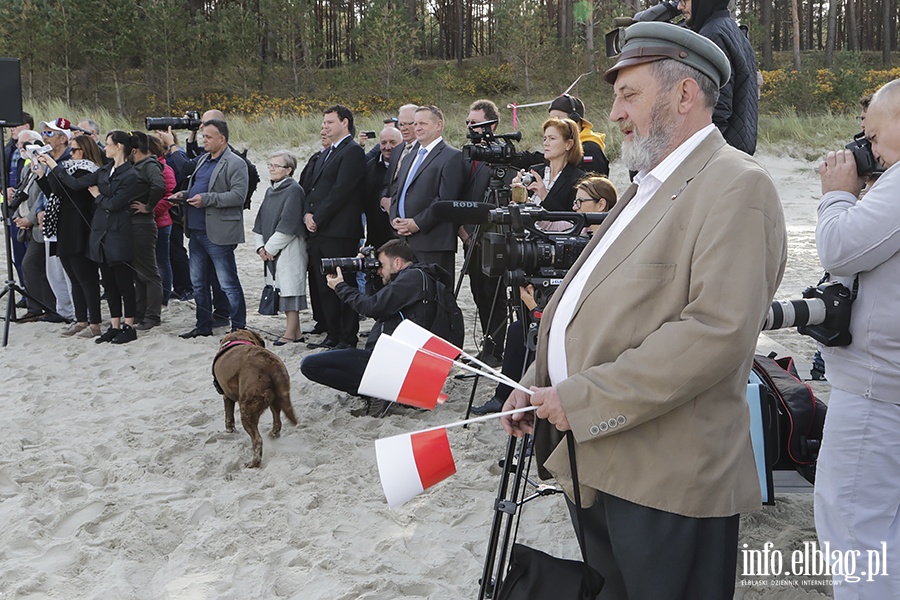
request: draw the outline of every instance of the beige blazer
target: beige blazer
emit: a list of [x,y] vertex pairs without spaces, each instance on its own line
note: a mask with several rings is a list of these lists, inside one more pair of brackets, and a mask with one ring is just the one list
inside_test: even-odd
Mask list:
[[[776,188],[768,173],[749,156],[727,145],[717,129],[691,153],[609,248],[587,282],[566,332],[565,343],[569,377],[556,387],[577,440],[576,453],[584,505],[592,504],[598,490],[635,503],[685,516],[704,517],[728,516],[758,508],[761,500],[750,440],[746,387],[759,330],[783,273],[786,260],[786,236],[782,208]],[[634,194],[634,186],[628,190],[553,297],[542,317],[535,362],[522,380],[525,385],[549,386],[547,359],[549,330],[560,296],[608,226]],[[561,434],[547,421],[536,421],[535,450],[543,477],[554,475],[572,498],[567,450]]]

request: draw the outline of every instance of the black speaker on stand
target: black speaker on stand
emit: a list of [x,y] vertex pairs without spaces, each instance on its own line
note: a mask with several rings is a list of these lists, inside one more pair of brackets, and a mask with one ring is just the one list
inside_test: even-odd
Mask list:
[[[21,125],[23,121],[22,96],[20,62],[18,58],[0,58],[0,148],[3,154],[0,164],[0,194],[3,198],[0,214],[3,224],[7,270],[6,284],[0,293],[0,298],[7,297],[2,346],[7,347],[10,323],[15,317],[15,292],[34,301],[22,288],[15,283],[9,222],[10,218],[8,198],[6,198],[7,184],[7,170],[5,128]],[[50,312],[54,312],[51,308],[43,307]]]

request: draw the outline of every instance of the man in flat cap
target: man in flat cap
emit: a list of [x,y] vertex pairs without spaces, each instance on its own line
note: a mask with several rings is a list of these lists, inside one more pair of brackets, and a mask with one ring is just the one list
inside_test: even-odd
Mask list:
[[502,425],[512,435],[532,434],[541,477],[555,477],[572,499],[572,481],[564,431],[574,435],[583,510],[577,517],[586,527],[586,560],[607,579],[600,599],[731,599],[734,591],[740,513],[757,509],[762,502],[750,439],[747,383],[759,330],[784,271],[787,236],[776,186],[763,168],[746,154],[729,146],[711,120],[718,89],[730,74],[727,58],[712,42],[691,31],[665,23],[638,23],[626,29],[622,55],[604,77],[616,90],[610,117],[623,132],[622,161],[636,176],[552,298],[541,320],[536,359],[521,382],[535,393],[513,392],[503,410],[534,405],[538,410],[503,418]]

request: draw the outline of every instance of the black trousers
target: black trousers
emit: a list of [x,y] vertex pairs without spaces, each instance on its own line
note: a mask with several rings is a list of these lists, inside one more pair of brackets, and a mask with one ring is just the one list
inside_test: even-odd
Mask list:
[[[643,506],[601,492],[593,506],[586,510],[584,522],[587,560],[606,580],[598,600],[732,600],[734,594],[738,544],[739,515],[717,518],[697,518],[687,517]],[[578,513],[567,497],[567,504],[577,532]]]
[[99,279],[99,265],[89,259],[84,255],[59,256],[63,267],[70,280],[72,297],[76,321],[97,324],[102,322],[101,307],[101,297]]
[[107,302],[111,318],[134,318],[136,309],[136,301],[134,285],[134,271],[128,263],[116,263],[112,265],[105,263],[101,263],[100,268],[106,293]]
[[184,245],[184,230],[182,224],[173,222],[171,234],[169,239],[170,249],[170,260],[172,268],[173,280],[173,295],[178,296],[186,294],[191,295],[192,291],[189,262],[187,251]]
[[[525,369],[534,361],[534,353],[526,347],[523,321],[517,320],[509,325],[506,336],[506,346],[503,357],[501,372],[515,381],[519,381],[524,374]],[[504,384],[498,384],[493,396],[505,402],[511,393],[513,388]]]
[[468,273],[471,291],[475,302],[484,338],[482,348],[483,353],[499,357],[503,355],[507,320],[507,290],[502,277],[487,277],[482,270],[482,248],[479,240],[472,254],[468,268]]
[[325,351],[307,356],[302,360],[300,368],[301,372],[307,379],[350,394],[357,395],[359,386],[366,367],[371,355],[371,350],[351,349]]
[[450,274],[452,282],[451,289],[452,290],[456,280],[455,265],[455,251],[421,251],[414,251],[418,262],[425,264],[437,264],[444,268]]
[[134,284],[136,299],[136,309],[135,316],[136,322],[145,321],[149,323],[159,324],[161,320],[161,310],[163,295],[162,282],[156,259],[156,245],[158,233],[155,221],[151,219],[132,222],[134,254],[131,264],[134,269]]
[[[319,323],[325,327],[328,339],[346,343],[355,346],[358,342],[359,320],[358,315],[352,308],[341,301],[332,289],[328,287],[326,277],[321,271],[321,258],[354,257],[358,252],[358,240],[349,238],[330,238],[317,236],[310,239],[308,248],[309,262],[308,274],[309,280],[309,294],[314,306],[318,304],[321,319]],[[344,273],[344,282],[356,289],[356,273]]]
[[27,310],[31,313],[41,313],[45,311],[37,302],[41,303],[52,311],[56,311],[56,299],[46,275],[46,268],[45,245],[31,240],[27,246],[22,262],[24,277],[28,284],[25,290],[36,302],[26,298]]

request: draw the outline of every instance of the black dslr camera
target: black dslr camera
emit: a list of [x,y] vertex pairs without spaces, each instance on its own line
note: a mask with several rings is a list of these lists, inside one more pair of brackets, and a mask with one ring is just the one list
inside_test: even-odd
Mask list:
[[501,164],[508,165],[519,156],[512,141],[521,141],[521,132],[501,134],[494,134],[491,127],[499,121],[495,119],[471,125],[468,128],[467,139],[471,140],[470,144],[464,145],[462,149],[463,158],[467,160],[478,160],[496,165]]
[[363,272],[367,274],[374,274],[382,266],[377,257],[377,249],[373,246],[366,246],[359,251],[362,256],[341,258],[325,258],[321,259],[321,272],[326,275],[331,274],[336,274],[336,269],[341,268],[342,272],[346,273],[355,272]]
[[174,130],[183,130],[198,131],[202,124],[199,111],[187,111],[185,117],[160,117],[156,118],[150,117],[145,117],[145,125],[147,130],[166,130],[170,127]]
[[852,341],[850,330],[851,308],[853,297],[850,290],[841,283],[827,281],[815,286],[811,286],[804,290],[802,300],[776,301],[772,303],[766,320],[763,325],[762,330],[771,330],[796,326],[800,334],[807,335],[826,346],[848,346]]
[[857,167],[857,172],[860,177],[880,176],[886,169],[876,160],[872,151],[871,143],[864,131],[858,133],[854,136],[853,141],[847,144],[845,148],[851,151],[854,157]]
[[613,19],[614,29],[605,34],[606,56],[612,58],[621,53],[620,38],[621,30],[637,22],[650,22],[655,21],[670,22],[682,13],[677,7],[677,0],[663,0],[656,5],[637,13],[632,17],[618,17]]
[[[507,233],[486,233],[483,240],[482,253],[483,273],[489,277],[505,276],[507,285],[513,289],[530,284],[535,287],[535,300],[540,308],[544,306],[589,242],[589,238],[580,234],[585,225],[601,223],[607,213],[586,214],[570,212],[549,212],[537,206],[513,204],[489,212],[489,222],[510,227]],[[574,224],[564,232],[543,232],[535,225],[539,221],[568,221]]]

